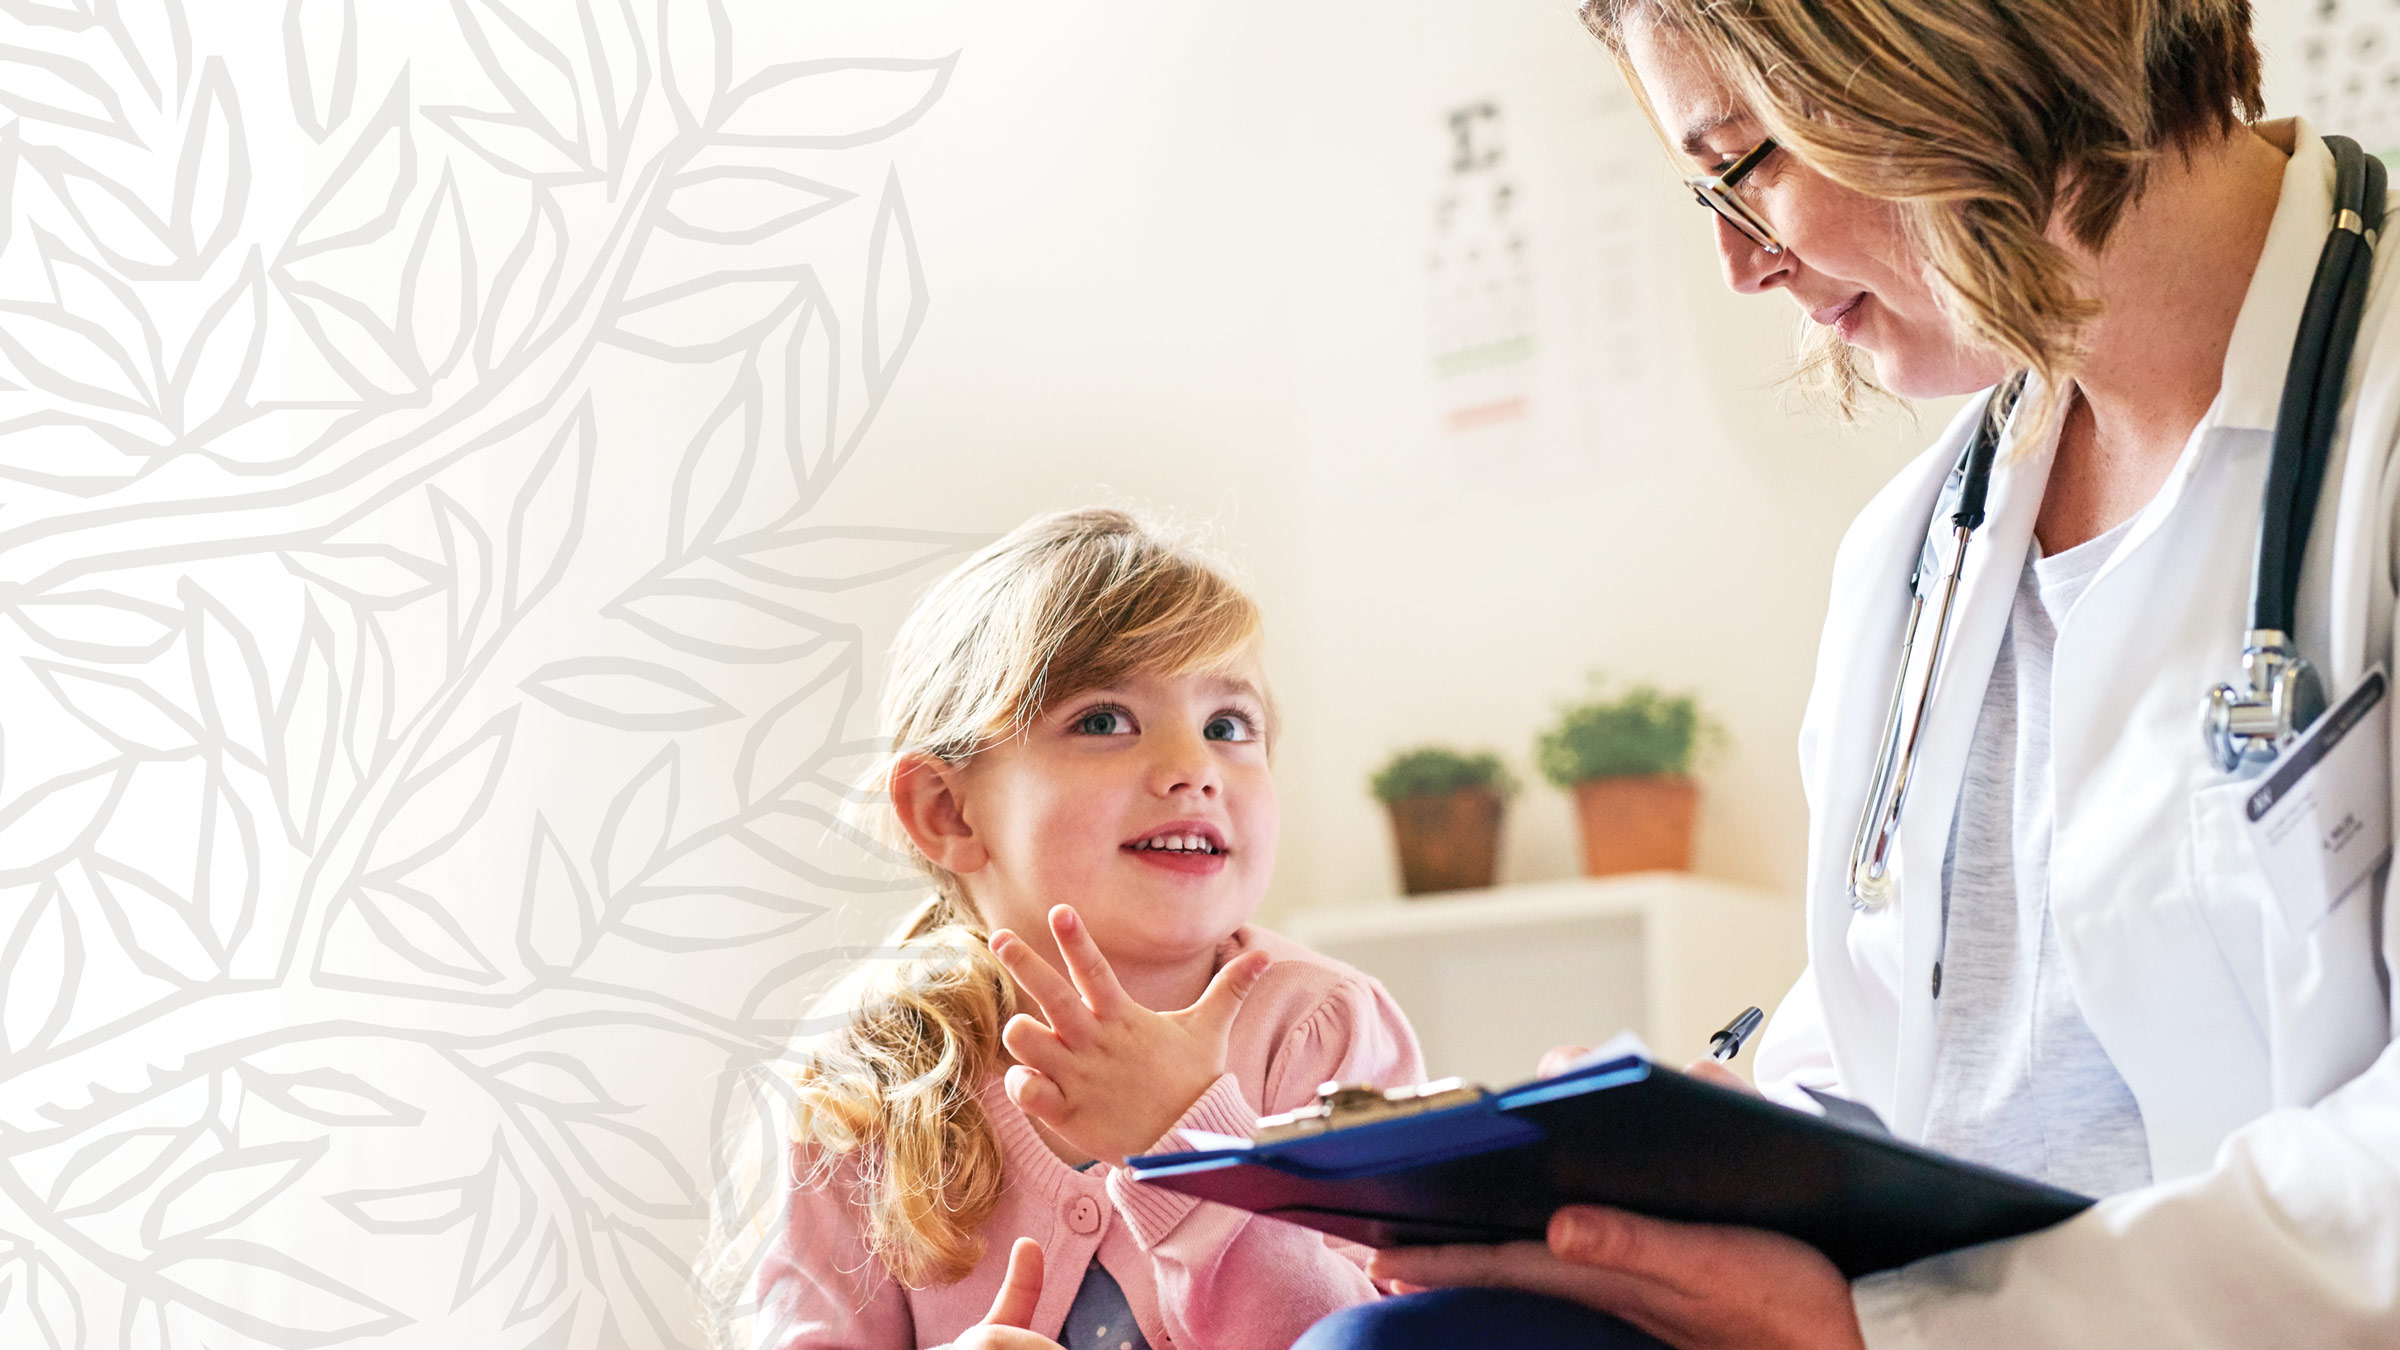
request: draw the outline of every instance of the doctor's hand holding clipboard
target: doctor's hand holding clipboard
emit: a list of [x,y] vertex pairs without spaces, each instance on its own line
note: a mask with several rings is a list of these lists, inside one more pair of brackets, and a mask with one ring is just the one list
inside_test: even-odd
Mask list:
[[[1528,1290],[1609,1310],[1675,1346],[1796,1344],[1857,1346],[1856,1334],[1838,1335],[1848,1312],[1849,1286],[1825,1254],[1796,1239],[1752,1229],[1674,1222],[1596,1206],[1570,1206],[1553,1214],[1546,1242],[1502,1246],[1399,1247],[1378,1251],[1370,1260],[1370,1273],[1405,1292],[1439,1286],[1492,1286]],[[1758,1009],[1749,1009],[1713,1039],[1711,1053],[1685,1066],[1684,1073],[1746,1092],[1751,1086],[1725,1066],[1759,1025]],[[1814,1297],[1818,1322],[1837,1333],[1817,1343],[1765,1340],[1793,1318],[1794,1300]],[[1549,1078],[1594,1055],[1586,1046],[1561,1045],[1543,1055],[1538,1075]],[[1745,1304],[1728,1303],[1723,1296],[1731,1288],[1750,1292]]]
[[2400,306],[2384,254],[2385,170],[2336,128],[2262,119],[2259,51],[2242,1],[1585,0],[1582,9],[1679,159],[1736,292],[1783,292],[1814,333],[1804,366],[1834,402],[1983,393],[1861,512],[1839,551],[1800,752],[1809,816],[1808,970],[1776,1010],[1758,1054],[1760,1088],[1780,1100],[1812,1088],[1866,1104],[1903,1140],[2102,1199],[2065,1223],[1847,1282],[1811,1249],[1764,1233],[1564,1209],[1541,1243],[1381,1252],[1377,1272],[1436,1289],[1327,1318],[1300,1346],[2178,1347],[2400,1346],[2400,1051],[2393,1051],[2392,734],[2385,695],[2400,599]]
[[[1817,1299],[1816,1320],[1838,1332],[1846,1318],[1850,1287],[1826,1256],[1804,1242],[1760,1230],[1667,1221],[1598,1206],[1569,1206],[1553,1214],[1545,1244],[1525,1243],[1502,1248],[1469,1246],[1396,1248],[1379,1251],[1370,1259],[1370,1274],[1393,1280],[1403,1292],[1439,1286],[1496,1286],[1524,1289],[1610,1310],[1675,1346],[1757,1345],[1792,1318],[1794,1297]],[[1751,1086],[1726,1066],[1762,1021],[1756,1008],[1747,1010],[1713,1038],[1711,1053],[1684,1066],[1684,1073],[1747,1092]],[[1538,1074],[1550,1077],[1594,1053],[1584,1046],[1563,1045],[1543,1055]],[[1750,1290],[1752,1306],[1728,1305],[1723,1296],[1727,1288]],[[1859,1346],[1857,1337],[1836,1334],[1820,1342],[1790,1343]]]

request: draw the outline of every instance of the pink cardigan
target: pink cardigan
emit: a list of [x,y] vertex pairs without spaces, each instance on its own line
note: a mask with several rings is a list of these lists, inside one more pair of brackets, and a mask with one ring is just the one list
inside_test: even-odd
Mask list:
[[[868,1254],[842,1169],[824,1186],[789,1189],[755,1278],[754,1346],[762,1350],[894,1350],[945,1345],[983,1318],[998,1288],[1013,1238],[1032,1236],[1044,1245],[1047,1278],[1030,1329],[1055,1340],[1091,1260],[1115,1277],[1153,1350],[1282,1350],[1320,1317],[1378,1294],[1363,1270],[1366,1249],[1299,1227],[1139,1183],[1105,1162],[1078,1173],[1043,1144],[994,1076],[980,1094],[1004,1153],[1005,1194],[983,1230],[984,1256],[967,1277],[953,1284],[909,1291]],[[1424,1077],[1419,1048],[1404,1016],[1379,982],[1267,930],[1245,925],[1218,952],[1218,965],[1252,945],[1276,958],[1246,999],[1231,1030],[1227,1071],[1148,1153],[1195,1147],[1180,1138],[1186,1128],[1247,1137],[1257,1117],[1303,1105],[1326,1079],[1402,1086]]]

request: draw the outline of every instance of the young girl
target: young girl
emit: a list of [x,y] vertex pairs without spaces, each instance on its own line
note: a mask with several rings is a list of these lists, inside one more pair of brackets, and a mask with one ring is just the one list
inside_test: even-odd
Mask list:
[[791,1184],[755,1279],[754,1346],[776,1349],[1065,1345],[1071,1350],[1247,1350],[1286,1346],[1321,1315],[1375,1296],[1358,1246],[1133,1181],[1120,1165],[1126,1156],[1196,1147],[1185,1130],[1247,1136],[1258,1116],[1303,1105],[1327,1079],[1399,1085],[1422,1078],[1419,1050],[1403,1015],[1376,981],[1248,923],[1270,877],[1279,818],[1267,757],[1276,726],[1259,661],[1256,605],[1220,573],[1118,511],[1086,510],[1038,518],[980,552],[930,591],[900,631],[884,707],[892,750],[880,774],[898,831],[935,888],[897,934],[899,960],[872,963],[843,988],[847,1021],[801,1056]]

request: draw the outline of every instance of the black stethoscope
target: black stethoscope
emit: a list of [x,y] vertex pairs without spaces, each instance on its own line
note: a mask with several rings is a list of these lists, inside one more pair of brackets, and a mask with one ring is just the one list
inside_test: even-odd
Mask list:
[[[2386,167],[2345,136],[2326,136],[2337,168],[2332,223],[2308,293],[2279,405],[2254,559],[2249,626],[2243,637],[2241,686],[2220,683],[2206,692],[2201,732],[2211,761],[2224,772],[2273,759],[2326,706],[2321,680],[2291,638],[2300,571],[2328,461],[2345,379],[2363,311],[2386,194]],[[1874,908],[1886,902],[1895,891],[1894,849],[1933,690],[1943,657],[1968,542],[1984,520],[1990,475],[2001,435],[2024,387],[2021,373],[1995,391],[1944,487],[1909,583],[1911,600],[1879,755],[1853,845],[1847,884],[1853,908]],[[1933,606],[1931,647],[1923,661],[1914,659],[1929,603]],[[1946,532],[1952,541],[1945,560],[1937,543]]]

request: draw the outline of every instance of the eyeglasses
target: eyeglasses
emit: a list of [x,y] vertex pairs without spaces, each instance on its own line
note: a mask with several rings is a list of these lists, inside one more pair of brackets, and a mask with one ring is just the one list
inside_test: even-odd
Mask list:
[[1763,217],[1732,190],[1777,148],[1776,142],[1768,137],[1715,174],[1688,177],[1685,181],[1701,204],[1712,210],[1767,253],[1780,254],[1784,249]]

